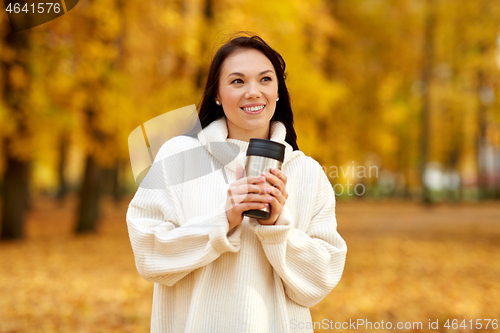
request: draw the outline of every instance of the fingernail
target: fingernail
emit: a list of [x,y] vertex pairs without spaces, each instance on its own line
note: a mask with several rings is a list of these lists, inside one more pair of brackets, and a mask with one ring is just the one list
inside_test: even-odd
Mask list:
[[266,187],[266,192],[269,193],[271,193],[272,189],[268,187],[267,189]]
[[266,181],[265,180],[265,177],[261,177],[258,179],[262,182]]
[[269,196],[267,200],[269,201],[272,201],[273,199],[273,197],[271,196],[270,197]]

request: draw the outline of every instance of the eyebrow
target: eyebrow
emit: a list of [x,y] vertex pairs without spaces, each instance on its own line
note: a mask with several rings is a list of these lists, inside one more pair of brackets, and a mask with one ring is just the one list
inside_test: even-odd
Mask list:
[[[230,73],[228,76],[228,77],[232,75],[236,75],[244,77],[246,76],[242,73],[236,72],[232,72],[234,73]],[[259,72],[259,76],[264,74],[268,72],[273,72],[273,71],[269,69],[264,71],[260,73]]]

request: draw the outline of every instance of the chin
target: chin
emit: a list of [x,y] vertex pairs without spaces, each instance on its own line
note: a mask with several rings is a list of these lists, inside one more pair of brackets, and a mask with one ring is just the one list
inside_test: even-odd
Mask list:
[[249,130],[253,130],[256,129],[261,128],[268,125],[270,122],[270,118],[263,118],[261,119],[256,119],[244,122],[244,123]]

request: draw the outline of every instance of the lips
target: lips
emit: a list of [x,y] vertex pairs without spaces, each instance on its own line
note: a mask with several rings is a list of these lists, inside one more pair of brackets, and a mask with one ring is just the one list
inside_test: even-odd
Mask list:
[[261,106],[257,106],[251,107],[241,108],[245,113],[249,114],[254,115],[262,113],[265,108],[265,105],[259,105]]

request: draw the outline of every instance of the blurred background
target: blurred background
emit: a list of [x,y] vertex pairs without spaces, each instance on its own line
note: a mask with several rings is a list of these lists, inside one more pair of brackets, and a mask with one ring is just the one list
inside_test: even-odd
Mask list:
[[[178,0],[155,2],[112,0],[83,0],[69,12],[53,21],[13,34],[6,11],[0,14],[0,255],[0,332],[148,332],[153,286],[137,275],[126,228],[125,211],[137,188],[131,168],[128,149],[128,135],[141,124],[168,111],[199,103],[212,56],[216,50],[239,30],[257,34],[282,55],[287,65],[287,81],[294,113],[299,149],[320,163],[336,191],[338,228],[349,247],[344,278],[326,299],[311,310],[315,320],[420,321],[425,332],[429,321],[441,320],[439,331],[495,331],[493,327],[476,326],[476,319],[499,319],[500,282],[500,17],[500,6],[492,0],[316,0],[310,1]],[[467,324],[456,328],[442,328],[447,319]],[[316,331],[334,331],[317,326]]]

